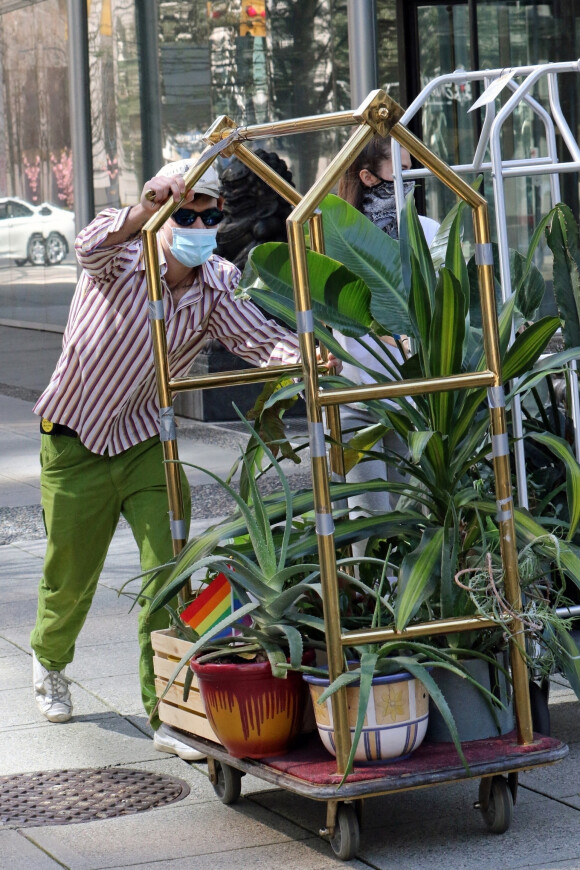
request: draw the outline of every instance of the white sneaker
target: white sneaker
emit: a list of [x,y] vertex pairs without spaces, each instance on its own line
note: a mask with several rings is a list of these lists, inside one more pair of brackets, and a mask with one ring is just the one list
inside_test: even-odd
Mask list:
[[64,672],[46,669],[38,660],[33,651],[33,680],[36,703],[43,715],[51,722],[60,723],[70,720],[72,713],[72,700],[68,686],[70,681],[64,676]]
[[197,761],[206,759],[206,755],[190,746],[186,743],[173,736],[169,731],[166,725],[162,723],[159,729],[155,732],[153,740],[155,749],[159,751],[165,752],[176,755],[187,761]]

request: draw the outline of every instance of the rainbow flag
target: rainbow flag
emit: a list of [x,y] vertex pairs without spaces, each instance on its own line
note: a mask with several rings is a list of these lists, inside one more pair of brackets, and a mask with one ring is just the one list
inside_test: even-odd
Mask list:
[[[242,605],[236,597],[225,575],[221,572],[212,581],[181,614],[181,619],[201,635],[206,632]],[[228,636],[237,633],[231,628],[219,633],[216,637]]]

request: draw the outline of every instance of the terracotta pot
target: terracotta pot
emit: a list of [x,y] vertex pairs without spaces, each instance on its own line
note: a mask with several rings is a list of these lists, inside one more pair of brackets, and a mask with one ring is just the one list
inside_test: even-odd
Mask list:
[[[408,673],[374,677],[366,715],[354,760],[360,763],[379,763],[389,759],[393,760],[405,758],[422,743],[427,729],[429,710],[429,696],[422,684]],[[317,700],[330,683],[328,679],[306,675],[302,678],[309,684],[319,734],[324,745],[331,754],[336,755],[331,697],[320,705]],[[347,687],[348,719],[352,738],[355,730],[358,710],[359,686],[355,684]]]
[[263,758],[283,754],[292,740],[300,731],[303,718],[305,695],[301,673],[288,672],[286,679],[273,677],[269,662],[235,664],[217,663],[200,663],[194,658],[190,664],[197,677],[208,720],[217,737],[233,757]]

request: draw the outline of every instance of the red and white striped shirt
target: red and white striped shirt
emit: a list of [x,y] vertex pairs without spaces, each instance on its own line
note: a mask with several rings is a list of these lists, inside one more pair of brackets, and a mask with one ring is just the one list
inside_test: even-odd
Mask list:
[[[100,213],[79,235],[76,242],[77,257],[83,269],[73,299],[63,339],[63,350],[50,382],[34,407],[34,412],[52,421],[74,429],[85,446],[94,453],[114,455],[159,433],[159,411],[149,319],[146,277],[141,236],[115,247],[100,247],[109,235],[122,227],[129,211],[109,208]],[[256,306],[246,299],[235,299],[234,294],[241,272],[232,264],[214,254],[198,271],[192,286],[174,308],[171,295],[163,279],[166,269],[165,257],[159,245],[159,254],[170,372],[172,377],[186,376],[194,359],[209,339],[217,339],[230,351],[255,365],[294,363],[300,358],[297,336],[264,316]]]

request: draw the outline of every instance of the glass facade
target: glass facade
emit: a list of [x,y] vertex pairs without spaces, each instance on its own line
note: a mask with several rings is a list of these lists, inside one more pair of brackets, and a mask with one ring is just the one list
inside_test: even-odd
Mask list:
[[[218,115],[225,114],[241,125],[342,110],[350,107],[347,0],[157,0],[80,0],[87,8],[92,180],[95,209],[134,203],[145,179],[147,146],[151,138],[160,144],[150,162],[200,154],[202,134]],[[0,320],[63,327],[77,274],[72,244],[75,201],[71,131],[68,6],[66,0],[42,0],[30,5],[0,15]],[[499,68],[579,57],[577,30],[580,1],[426,2],[419,0],[376,0],[379,85],[401,102],[409,104],[424,83],[456,68]],[[442,157],[452,163],[471,162],[483,116],[466,112],[478,93],[476,84],[438,89],[417,118],[415,131]],[[307,189],[349,135],[348,128],[297,137],[290,136],[258,143],[286,161],[298,191]],[[549,181],[545,175],[506,182],[511,245],[524,245],[532,225],[549,205]],[[545,154],[544,126],[524,106],[504,129],[502,146],[506,157]],[[436,181],[423,181],[425,213],[440,219],[454,201]],[[577,135],[580,115],[578,77],[573,75],[561,92],[563,111]],[[156,8],[159,20],[152,22],[156,44],[153,57],[142,54],[142,15]],[[563,199],[578,208],[578,176],[562,176]],[[157,84],[149,102],[144,97],[144,80]],[[560,141],[561,159],[567,159]]]
[[[68,22],[66,0],[47,0],[0,16],[0,295],[2,320],[63,328],[78,275],[73,247],[75,235],[75,198],[70,116]],[[133,203],[141,187],[141,131],[134,0],[87,0],[93,179],[95,208]]]
[[[164,155],[168,159],[202,152],[201,136],[217,116],[226,115],[239,125],[253,124],[286,118],[320,114],[349,108],[348,56],[346,0],[277,0],[248,2],[244,0],[185,0],[166,2],[160,2],[160,66]],[[275,150],[291,169],[297,189],[307,189],[346,137],[346,133],[330,131],[297,140],[290,137],[259,143],[265,150]]]
[[[405,4],[406,22],[416,44],[412,62],[416,93],[437,77],[456,70],[485,69],[508,70],[513,67],[572,60],[578,56],[580,48],[578,25],[579,3],[538,2],[534,0],[505,0],[501,2],[426,2],[411,0]],[[414,121],[414,130],[432,150],[452,165],[472,164],[484,117],[484,108],[469,114],[469,109],[484,89],[484,82],[445,83],[433,92]],[[550,175],[543,174],[506,179],[504,187],[510,247],[525,250],[535,226],[551,207]],[[503,160],[532,159],[547,156],[546,129],[538,114],[525,102],[518,106],[502,128],[501,145]],[[422,184],[424,188],[423,206],[426,214],[440,221],[455,202],[454,195],[436,180],[426,179]],[[559,76],[560,97],[564,114],[577,139],[580,92],[577,73]],[[561,198],[578,212],[578,173],[560,175]],[[540,106],[548,106],[548,80],[545,76],[530,93]],[[493,189],[488,172],[481,187],[493,207]],[[570,155],[558,136],[559,160],[568,162]],[[507,83],[497,102],[503,106],[512,93]],[[393,66],[380,68],[382,77],[391,81]],[[546,273],[551,264],[544,249]],[[392,2],[381,3],[379,7],[392,8]],[[464,176],[470,181],[476,180],[474,174]],[[489,149],[483,160],[490,160]]]
[[66,0],[46,0],[32,8],[0,15],[0,319],[56,325],[64,324],[76,279],[76,263],[72,246],[74,242],[74,202],[68,79],[67,26]]
[[134,0],[88,0],[89,65],[94,199],[96,212],[108,206],[119,207],[137,201],[142,185],[141,155],[142,151],[139,74]]

